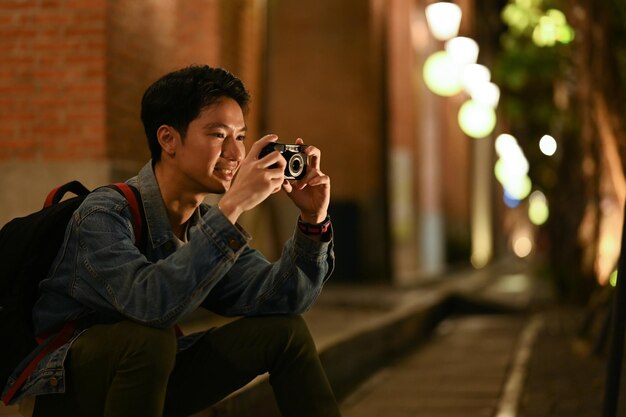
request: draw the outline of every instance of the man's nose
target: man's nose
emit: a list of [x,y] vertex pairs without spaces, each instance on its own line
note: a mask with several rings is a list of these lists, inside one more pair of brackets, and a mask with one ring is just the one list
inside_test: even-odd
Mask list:
[[223,145],[222,152],[222,156],[226,159],[234,161],[242,161],[245,151],[242,143],[237,140],[233,138],[227,138]]

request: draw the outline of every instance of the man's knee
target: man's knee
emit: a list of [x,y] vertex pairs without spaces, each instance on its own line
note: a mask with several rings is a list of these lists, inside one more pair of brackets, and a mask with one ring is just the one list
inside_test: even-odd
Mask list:
[[177,348],[176,336],[173,329],[158,329],[145,326],[129,321],[123,321],[109,325],[97,325],[87,330],[85,334],[79,337],[72,349],[73,355],[77,357],[108,357],[113,369],[128,366],[145,369],[156,377],[167,377],[174,365]]
[[124,346],[124,355],[128,360],[137,361],[156,370],[161,369],[164,373],[169,374],[174,365],[177,348],[177,344],[175,332],[171,329],[158,329],[142,325],[128,321],[118,323],[120,336],[123,341],[121,342]]
[[294,351],[300,354],[307,352],[315,351],[315,345],[305,320],[299,315],[286,314],[268,317],[269,323],[276,341],[280,345],[279,349],[285,351]]

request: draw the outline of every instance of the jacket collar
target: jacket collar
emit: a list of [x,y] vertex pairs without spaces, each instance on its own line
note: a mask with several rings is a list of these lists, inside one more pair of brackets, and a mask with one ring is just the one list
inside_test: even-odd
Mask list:
[[[152,247],[157,248],[169,242],[173,242],[175,239],[167,214],[160,190],[153,169],[152,163],[150,160],[139,172],[137,176],[129,180],[129,184],[137,187],[141,195],[148,231],[147,235]],[[196,210],[190,221],[190,227],[196,224],[200,216],[199,210]]]

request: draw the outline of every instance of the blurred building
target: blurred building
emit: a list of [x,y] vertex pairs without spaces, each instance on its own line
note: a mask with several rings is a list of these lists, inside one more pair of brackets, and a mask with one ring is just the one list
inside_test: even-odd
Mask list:
[[[332,215],[334,219],[338,257],[336,279],[351,282],[388,281],[404,286],[437,274],[456,262],[467,263],[478,246],[484,264],[493,254],[492,174],[491,143],[470,140],[458,128],[456,117],[460,99],[441,99],[426,89],[421,74],[424,59],[442,44],[430,36],[423,12],[428,0],[320,0],[312,2],[269,0],[5,0],[0,3],[0,170],[0,223],[39,208],[48,190],[70,179],[81,179],[89,188],[133,175],[149,156],[139,116],[140,97],[147,86],[164,73],[192,63],[226,67],[245,81],[253,96],[248,122],[250,139],[274,132],[286,143],[300,137],[323,150],[323,169],[332,177]],[[242,220],[254,237],[253,243],[273,258],[294,227],[296,214],[285,196],[275,196]],[[458,2],[465,11],[460,33],[472,32],[472,0]]]

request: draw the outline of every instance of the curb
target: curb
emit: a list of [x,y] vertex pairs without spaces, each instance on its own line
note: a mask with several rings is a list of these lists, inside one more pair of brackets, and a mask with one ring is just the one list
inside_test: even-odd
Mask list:
[[[403,293],[405,300],[374,319],[348,329],[342,335],[326,341],[318,346],[319,355],[336,396],[340,402],[363,381],[383,366],[427,339],[431,331],[452,312],[469,311],[473,306],[480,311],[487,311],[495,313],[509,313],[518,310],[496,303],[483,301],[475,296],[492,279],[492,275],[478,274],[470,274],[461,279],[442,280],[429,290],[418,290],[414,300],[406,302],[406,293]],[[208,409],[194,415],[193,417],[224,417],[228,416],[247,417],[280,417],[267,376],[263,375]],[[323,299],[320,304],[322,309],[324,304]]]

